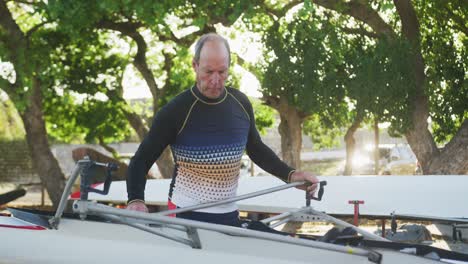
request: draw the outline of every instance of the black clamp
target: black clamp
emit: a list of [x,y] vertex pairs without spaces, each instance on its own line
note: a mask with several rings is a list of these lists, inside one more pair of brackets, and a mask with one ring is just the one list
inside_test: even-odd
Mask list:
[[[321,181],[317,184],[319,184],[319,188],[318,192],[317,197],[312,196],[307,190],[306,193],[306,206],[309,207],[310,205],[311,199],[319,201],[321,201],[324,193],[324,186],[328,185],[326,181]],[[307,186],[311,186],[313,184],[308,182],[307,185]]]
[[[118,169],[118,165],[114,163],[100,163],[90,160],[81,163],[82,169],[81,173],[80,194],[80,200],[88,200],[88,192],[92,192],[104,195],[108,194],[112,180],[112,172],[117,171]],[[92,187],[91,180],[94,176],[95,172],[95,167],[97,166],[106,167],[106,177],[102,191],[98,189]]]

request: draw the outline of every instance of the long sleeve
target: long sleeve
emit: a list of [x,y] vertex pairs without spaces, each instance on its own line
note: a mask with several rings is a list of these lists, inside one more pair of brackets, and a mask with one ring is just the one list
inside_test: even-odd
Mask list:
[[176,133],[174,127],[174,120],[170,120],[170,114],[167,108],[162,108],[156,115],[153,121],[152,126],[148,134],[142,142],[134,156],[131,160],[128,168],[127,183],[128,201],[137,199],[144,200],[144,191],[146,183],[146,176],[150,168],[159,157],[166,147],[174,140]]
[[189,90],[180,94],[170,102],[159,110],[156,114],[149,132],[140,145],[134,156],[131,160],[128,168],[127,177],[127,185],[128,201],[139,199],[144,201],[144,193],[146,182],[146,175],[151,167],[159,157],[166,147],[174,142],[181,127],[190,106],[194,99]]

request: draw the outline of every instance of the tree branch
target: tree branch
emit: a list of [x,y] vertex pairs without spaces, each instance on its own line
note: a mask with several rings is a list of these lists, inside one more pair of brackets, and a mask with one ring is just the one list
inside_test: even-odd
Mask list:
[[384,35],[393,39],[397,36],[391,26],[386,23],[380,16],[377,11],[373,9],[366,3],[362,1],[358,0],[354,0],[347,2],[340,0],[313,0],[314,3],[327,9],[333,10],[340,13],[350,16],[369,25],[377,35],[381,36]]
[[31,35],[35,32],[41,27],[46,24],[51,23],[48,21],[46,21],[41,23],[37,25],[36,25],[26,32],[26,39],[29,39]]
[[367,31],[366,29],[362,28],[355,28],[341,27],[340,29],[344,32],[348,34],[359,35],[363,36],[367,36],[371,38],[377,38],[380,36],[374,32]]
[[[0,1],[0,28],[4,28],[5,35],[2,35],[2,40],[5,44],[5,47],[9,50],[10,56],[8,60],[15,65],[19,63],[18,61],[21,56],[19,53],[24,52],[27,46],[27,42],[23,33],[20,28],[17,24],[7,6],[5,1]],[[16,75],[16,79],[15,83],[7,85],[5,91],[9,94],[10,98],[16,93],[18,93],[18,86],[22,86],[20,83],[21,77],[19,72],[17,70]]]
[[0,77],[0,89],[4,91],[8,94],[9,94],[9,92],[13,91],[12,87],[10,86],[12,86],[10,82],[2,77]]
[[280,106],[280,98],[275,96],[267,96],[263,95],[262,100],[264,103],[264,104],[277,110],[279,110]]
[[451,19],[454,23],[455,27],[460,31],[463,32],[468,38],[468,29],[465,25],[465,22],[463,18],[456,14],[449,8],[445,8],[446,10],[449,14]]
[[120,160],[120,156],[117,150],[104,142],[104,140],[102,136],[98,137],[99,145],[103,147],[104,149],[110,153],[111,153],[112,157],[117,160]]
[[195,38],[194,34],[191,34],[182,38],[177,38],[171,30],[168,37],[168,35],[158,35],[159,40],[162,41],[172,41],[178,44],[178,45],[182,45],[187,47],[191,45],[195,40]]
[[139,71],[142,75],[146,82],[154,99],[159,98],[159,89],[154,76],[147,63],[146,53],[147,49],[147,44],[142,35],[138,32],[138,28],[142,27],[144,24],[137,22],[115,22],[107,20],[102,20],[96,24],[98,28],[100,28],[112,30],[120,32],[120,33],[129,37],[134,40],[137,45],[137,53],[135,56],[133,64]]
[[38,3],[33,1],[17,0],[12,0],[8,1],[5,2],[11,2],[23,4],[36,6],[40,6],[41,4],[42,3]]
[[0,25],[6,32],[9,38],[10,42],[9,44],[15,43],[15,42],[19,41],[24,43],[24,35],[23,33],[13,18],[13,17],[7,6],[5,1],[0,1]]
[[268,7],[266,5],[265,0],[264,3],[265,9],[269,14],[270,16],[273,15],[277,18],[280,18],[285,16],[288,11],[299,4],[303,3],[303,1],[299,0],[293,0],[289,2],[279,10]]
[[420,48],[420,42],[421,38],[419,21],[418,21],[416,13],[410,1],[408,0],[394,0],[394,3],[401,20],[402,33],[405,37],[415,45],[415,48]]

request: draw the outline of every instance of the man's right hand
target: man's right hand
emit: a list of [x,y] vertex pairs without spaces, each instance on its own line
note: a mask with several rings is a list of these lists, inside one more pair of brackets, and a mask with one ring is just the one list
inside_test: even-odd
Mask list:
[[144,202],[142,201],[132,201],[127,205],[126,209],[128,210],[132,210],[141,212],[145,212],[148,213],[148,209]]

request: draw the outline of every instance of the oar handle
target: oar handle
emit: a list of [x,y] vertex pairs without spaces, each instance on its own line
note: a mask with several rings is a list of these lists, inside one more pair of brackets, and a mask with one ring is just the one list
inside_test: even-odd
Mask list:
[[[319,201],[321,201],[322,198],[324,193],[324,186],[328,185],[326,181],[321,181],[317,184],[319,184],[319,188],[317,197],[312,196],[307,190],[306,193],[306,206],[309,207],[311,202],[311,199]],[[309,182],[305,183],[309,186],[313,184]]]

